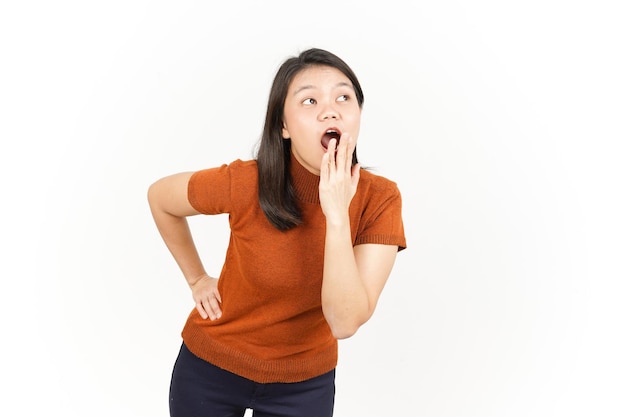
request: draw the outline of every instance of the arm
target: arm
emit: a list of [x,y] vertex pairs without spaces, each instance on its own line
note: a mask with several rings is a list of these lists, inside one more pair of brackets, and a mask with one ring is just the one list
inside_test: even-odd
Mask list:
[[191,234],[186,217],[199,214],[189,203],[187,195],[187,188],[192,172],[176,174],[163,178],[150,185],[148,192],[148,200],[153,218],[160,234],[183,274],[191,289],[196,308],[202,317],[206,319],[208,316],[212,320],[221,316],[220,304],[221,300],[217,287],[217,279],[208,276],[201,261]]
[[322,160],[320,175],[320,200],[326,219],[326,229],[322,291],[322,307],[324,315],[335,337],[339,339],[350,337],[372,316],[380,295],[389,276],[397,255],[398,247],[393,245],[367,244],[352,246],[349,213],[349,205],[357,189],[360,166],[351,166],[352,155],[356,143],[350,136],[342,137],[338,148],[335,140],[331,140],[328,149]]
[[360,245],[353,248],[349,239],[337,239],[341,235],[327,232],[322,293],[322,305],[325,317],[328,322],[335,337],[339,339],[351,337],[373,314],[380,295],[389,276],[397,255],[398,247],[391,245],[368,244]]

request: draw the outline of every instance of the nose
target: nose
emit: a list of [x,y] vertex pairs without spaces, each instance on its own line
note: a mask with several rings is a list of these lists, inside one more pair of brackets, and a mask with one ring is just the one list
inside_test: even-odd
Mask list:
[[339,114],[332,104],[329,103],[322,108],[320,109],[319,118],[320,120],[337,119],[339,116]]

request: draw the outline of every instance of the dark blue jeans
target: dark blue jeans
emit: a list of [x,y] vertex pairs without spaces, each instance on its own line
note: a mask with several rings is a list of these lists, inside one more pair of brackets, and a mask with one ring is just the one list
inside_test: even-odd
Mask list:
[[195,356],[183,343],[174,366],[170,388],[170,417],[242,417],[247,409],[253,409],[253,417],[333,417],[335,386],[335,371],[298,383],[257,383],[217,367]]

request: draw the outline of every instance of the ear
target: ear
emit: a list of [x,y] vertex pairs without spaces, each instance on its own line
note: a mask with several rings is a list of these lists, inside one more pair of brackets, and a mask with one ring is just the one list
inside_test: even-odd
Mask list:
[[282,135],[283,139],[290,139],[291,137],[291,136],[288,131],[288,130],[283,122]]

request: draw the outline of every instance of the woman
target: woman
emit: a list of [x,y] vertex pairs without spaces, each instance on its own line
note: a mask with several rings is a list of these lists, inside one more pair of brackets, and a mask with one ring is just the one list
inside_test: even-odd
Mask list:
[[[337,339],[350,337],[370,318],[399,251],[406,247],[401,212],[401,196],[395,182],[361,169],[355,154],[364,96],[355,74],[343,60],[326,50],[311,49],[286,60],[276,74],[269,97],[265,125],[255,160],[237,160],[212,169],[170,175],[151,184],[148,193],[150,208],[159,231],[191,289],[195,305],[182,331],[183,342],[173,371],[170,389],[170,416],[242,416],[247,408],[254,409],[254,416],[332,416],[334,401],[334,372],[337,362]],[[229,213],[231,235],[226,257],[219,279],[206,274],[185,217],[189,215]]]

